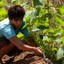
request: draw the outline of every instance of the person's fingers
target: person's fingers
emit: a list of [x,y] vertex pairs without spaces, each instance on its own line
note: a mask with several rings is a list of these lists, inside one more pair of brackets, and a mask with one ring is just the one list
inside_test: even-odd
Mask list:
[[37,47],[36,54],[40,56],[41,57],[46,58],[45,54],[42,52],[41,48]]

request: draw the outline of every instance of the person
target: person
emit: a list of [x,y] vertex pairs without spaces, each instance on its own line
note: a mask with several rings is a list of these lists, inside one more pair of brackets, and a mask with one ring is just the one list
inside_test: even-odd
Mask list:
[[[4,54],[8,53],[11,49],[13,49],[14,46],[16,46],[19,50],[24,50],[24,51],[34,51],[35,53],[39,55],[42,54],[42,51],[38,47],[35,47],[35,46],[29,46],[29,45],[23,43],[24,42],[19,39],[19,38],[16,36],[20,32],[23,33],[25,36],[28,36],[29,35],[29,32],[27,28],[23,28],[24,25],[25,25],[25,21],[23,19],[24,18],[25,12],[24,8],[21,6],[20,5],[14,5],[9,8],[9,10],[8,10],[8,18],[4,19],[3,21],[0,22],[0,43],[1,45],[0,45],[0,59]],[[8,45],[5,44],[5,43],[8,43]],[[5,41],[3,42],[3,41]],[[9,43],[9,42],[11,42]],[[4,43],[2,44],[2,43]]]

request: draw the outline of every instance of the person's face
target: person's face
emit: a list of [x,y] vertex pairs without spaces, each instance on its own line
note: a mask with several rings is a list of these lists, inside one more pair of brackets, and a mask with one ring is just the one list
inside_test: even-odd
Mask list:
[[19,19],[17,20],[12,19],[11,21],[12,25],[16,28],[19,28],[22,22],[23,21]]

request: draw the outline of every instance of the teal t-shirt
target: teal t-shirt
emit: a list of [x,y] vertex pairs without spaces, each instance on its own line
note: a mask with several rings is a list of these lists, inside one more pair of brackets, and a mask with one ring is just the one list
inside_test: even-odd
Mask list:
[[15,36],[20,32],[24,34],[26,36],[30,35],[29,34],[29,32],[27,28],[25,28],[23,29],[24,24],[25,26],[25,21],[22,22],[20,28],[16,29],[12,26],[8,18],[6,18],[6,19],[0,22],[0,37],[4,36],[5,37],[8,39],[14,36]]

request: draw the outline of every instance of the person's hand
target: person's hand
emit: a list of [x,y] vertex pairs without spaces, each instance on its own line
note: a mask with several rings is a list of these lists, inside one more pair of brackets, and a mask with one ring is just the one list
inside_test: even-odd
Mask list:
[[35,49],[35,53],[38,55],[42,54],[42,53],[41,49],[36,47]]
[[34,52],[38,55],[44,58],[45,58],[45,54],[44,54],[41,49],[42,48],[36,47]]

